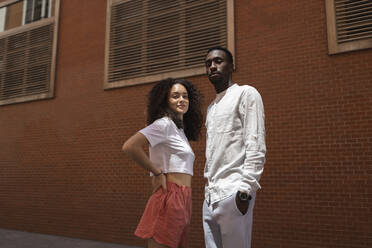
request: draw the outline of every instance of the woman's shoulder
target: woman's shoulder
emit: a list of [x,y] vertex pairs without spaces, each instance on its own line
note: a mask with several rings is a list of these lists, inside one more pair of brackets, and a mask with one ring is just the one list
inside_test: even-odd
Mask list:
[[168,117],[165,116],[156,120],[151,124],[158,126],[159,126],[164,128],[170,126],[172,122],[172,120]]

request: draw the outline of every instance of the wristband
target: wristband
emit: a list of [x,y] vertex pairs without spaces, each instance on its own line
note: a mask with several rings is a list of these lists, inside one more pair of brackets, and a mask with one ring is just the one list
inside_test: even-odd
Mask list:
[[245,202],[250,201],[252,197],[245,192],[242,192],[238,191],[238,196],[241,201]]

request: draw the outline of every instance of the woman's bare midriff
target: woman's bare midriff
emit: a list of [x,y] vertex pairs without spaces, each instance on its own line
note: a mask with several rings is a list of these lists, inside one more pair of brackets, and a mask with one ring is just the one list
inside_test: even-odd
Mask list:
[[167,176],[167,181],[177,183],[175,184],[191,187],[192,176],[188,174],[182,173],[168,173]]

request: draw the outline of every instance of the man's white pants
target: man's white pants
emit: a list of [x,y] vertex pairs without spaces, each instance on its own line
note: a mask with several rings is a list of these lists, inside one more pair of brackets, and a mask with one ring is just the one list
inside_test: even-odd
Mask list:
[[215,203],[209,205],[205,199],[203,206],[203,224],[206,248],[251,248],[251,243],[252,223],[253,217],[253,209],[255,201],[255,193],[249,203],[249,207],[247,212],[244,216],[237,207],[235,200],[236,194],[232,194],[234,195]]

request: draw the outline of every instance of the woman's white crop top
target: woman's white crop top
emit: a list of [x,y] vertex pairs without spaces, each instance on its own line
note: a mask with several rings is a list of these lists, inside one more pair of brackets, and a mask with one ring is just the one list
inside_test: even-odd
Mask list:
[[141,133],[146,137],[150,144],[149,150],[150,156],[150,160],[160,169],[165,173],[184,173],[193,175],[193,165],[195,158],[195,156],[189,143],[184,133],[183,129],[178,129],[174,122],[169,117],[164,117],[155,121],[150,125],[139,131]]

